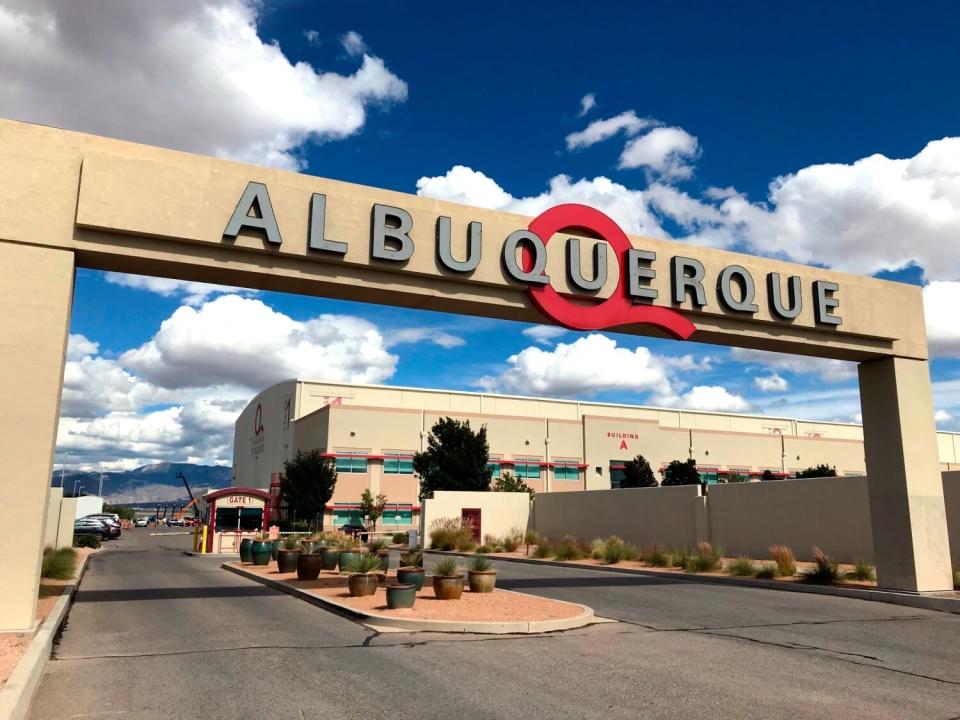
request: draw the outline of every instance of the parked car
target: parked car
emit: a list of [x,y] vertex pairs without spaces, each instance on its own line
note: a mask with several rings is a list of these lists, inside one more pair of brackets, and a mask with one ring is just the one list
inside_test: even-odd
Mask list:
[[119,520],[114,518],[113,514],[105,513],[98,513],[85,516],[80,520],[89,519],[96,520],[102,522],[108,529],[110,533],[110,536],[115,538],[121,536],[121,526]]
[[143,516],[136,519],[134,523],[135,527],[147,527],[149,520],[147,517]]
[[184,520],[176,518],[171,518],[167,520],[167,526],[172,527],[181,527],[185,524]]
[[107,540],[114,536],[110,527],[102,520],[95,518],[84,517],[75,520],[74,527],[74,535],[90,534],[99,536],[101,540]]
[[362,542],[366,542],[370,533],[367,528],[360,524],[346,524],[340,527],[341,532],[351,535]]

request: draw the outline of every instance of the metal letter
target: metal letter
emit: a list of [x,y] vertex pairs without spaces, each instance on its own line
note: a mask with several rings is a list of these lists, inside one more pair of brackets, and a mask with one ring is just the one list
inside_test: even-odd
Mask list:
[[[266,185],[256,182],[249,182],[242,195],[223,233],[226,238],[235,239],[243,228],[250,228],[264,231],[268,243],[279,246],[282,242],[281,237]],[[250,211],[256,211],[258,215],[250,215]]]
[[[693,291],[692,303],[699,307],[704,307],[706,303],[705,293],[702,284],[705,272],[703,264],[699,260],[678,256],[671,258],[672,299],[674,303],[681,304],[685,301],[688,291]],[[688,274],[687,270],[692,271]]]
[[656,300],[659,294],[657,289],[641,284],[642,281],[655,279],[657,272],[649,264],[656,260],[656,252],[637,249],[629,249],[627,255],[626,260],[628,279],[628,295],[636,302],[646,300]]
[[[744,267],[737,265],[732,265],[724,268],[719,275],[717,285],[717,293],[722,305],[733,311],[752,313],[756,313],[759,308],[754,302],[755,294],[755,286],[752,276]],[[732,291],[732,284],[734,280],[738,280],[742,290],[741,300],[737,300]]]
[[436,219],[436,243],[438,259],[442,266],[454,272],[465,273],[475,270],[481,260],[482,250],[482,226],[480,222],[473,221],[468,224],[467,237],[467,257],[463,262],[454,258],[451,249],[451,221],[449,217],[441,216]]
[[788,295],[790,304],[789,308],[784,306],[782,299],[780,273],[768,273],[767,279],[770,308],[773,315],[785,319],[793,319],[799,316],[802,309],[801,278],[797,276],[789,276],[788,281]]
[[567,270],[569,282],[574,286],[585,291],[596,291],[601,289],[607,280],[607,257],[608,247],[606,243],[601,241],[596,243],[593,248],[593,256],[595,272],[593,280],[586,280],[583,276],[580,264],[580,240],[572,237],[567,240],[566,248],[567,252]]
[[326,199],[325,195],[314,193],[311,198],[310,211],[310,227],[308,245],[310,249],[342,255],[346,254],[348,247],[346,243],[325,239],[325,219]]
[[815,304],[814,303],[815,319],[816,323],[837,326],[841,325],[842,318],[840,316],[833,314],[832,310],[839,306],[839,300],[832,296],[838,291],[839,287],[837,283],[826,281],[815,281],[813,285]]
[[[371,257],[375,259],[402,262],[409,260],[414,250],[414,243],[409,236],[413,223],[412,219],[409,213],[399,208],[379,204],[375,204],[372,211],[371,234]],[[399,248],[387,247],[387,238],[399,244]],[[393,220],[397,225],[388,225],[388,218]]]
[[[511,277],[522,282],[546,285],[550,283],[550,277],[544,273],[547,261],[546,247],[539,236],[527,230],[516,230],[509,235],[504,242],[502,260],[506,270]],[[524,241],[528,242],[532,248],[534,259],[533,268],[529,271],[524,271],[518,261],[516,256],[519,245]]]

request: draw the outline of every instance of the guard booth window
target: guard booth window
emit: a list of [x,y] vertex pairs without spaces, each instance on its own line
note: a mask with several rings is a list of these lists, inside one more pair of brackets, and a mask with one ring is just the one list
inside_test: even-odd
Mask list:
[[214,531],[222,531],[227,532],[232,531],[253,532],[261,530],[263,525],[263,509],[258,507],[254,508],[225,507],[216,509],[215,524]]

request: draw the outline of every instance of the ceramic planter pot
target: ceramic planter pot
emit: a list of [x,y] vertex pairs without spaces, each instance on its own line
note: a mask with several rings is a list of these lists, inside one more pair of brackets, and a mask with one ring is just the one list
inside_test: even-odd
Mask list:
[[489,593],[493,592],[496,582],[496,570],[488,571],[469,571],[468,576],[468,582],[471,593]]
[[380,561],[380,573],[386,574],[389,568],[390,555],[389,551],[383,550],[385,551],[378,551],[377,555]]
[[252,562],[251,548],[253,541],[251,538],[243,538],[240,543],[239,549],[240,559],[242,563],[248,563]]
[[462,575],[453,577],[433,576],[433,587],[436,598],[440,600],[455,600],[460,599],[464,585],[464,577]]
[[411,584],[399,584],[386,587],[387,605],[389,609],[409,608],[413,607],[416,599],[416,595],[418,588]]
[[280,549],[278,553],[277,561],[278,565],[278,572],[283,573],[290,573],[297,571],[298,558],[302,551],[296,549],[292,550]]
[[375,594],[378,584],[378,580],[376,574],[354,574],[349,577],[348,582],[348,587],[351,597],[358,597],[369,596]]
[[338,557],[338,567],[341,573],[344,573],[346,564],[353,558],[359,558],[360,554],[359,550],[354,551],[340,551]]
[[276,562],[278,559],[278,555],[280,548],[281,550],[282,542],[280,539],[277,539],[272,541],[273,546],[272,551],[272,559]]
[[320,550],[322,561],[322,569],[325,570],[332,571],[337,569],[339,551],[337,548],[325,547]]
[[319,576],[322,566],[321,555],[318,553],[304,553],[302,552],[298,554],[296,568],[298,580],[316,580]]
[[413,584],[418,592],[422,587],[424,582],[425,572],[422,567],[413,568],[409,567],[402,567],[397,569],[397,582],[401,584]]
[[253,565],[264,566],[268,565],[272,557],[273,547],[272,541],[268,541],[253,540],[250,551],[252,558]]

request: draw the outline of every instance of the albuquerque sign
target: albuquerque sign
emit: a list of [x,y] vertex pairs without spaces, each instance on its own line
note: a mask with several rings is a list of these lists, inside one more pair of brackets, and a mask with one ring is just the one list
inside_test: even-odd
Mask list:
[[[505,276],[528,286],[529,296],[538,309],[551,320],[574,330],[598,330],[633,324],[652,325],[679,339],[689,339],[697,327],[675,310],[649,304],[658,299],[660,291],[651,285],[660,270],[656,251],[634,247],[620,227],[600,210],[577,204],[564,204],[548,209],[532,220],[526,228],[517,228],[499,240],[498,256]],[[750,269],[737,263],[724,266],[710,285],[702,262],[694,257],[674,255],[662,263],[669,273],[670,301],[678,305],[688,302],[700,310],[715,302],[727,311],[749,317],[759,312],[757,281]],[[762,295],[771,317],[790,322],[802,313],[805,293],[809,293],[815,323],[826,328],[841,325],[839,283],[823,279],[813,280],[806,289],[799,274],[782,277],[780,272],[765,272],[762,279]],[[400,207],[375,202],[369,210],[369,256],[371,261],[403,266],[416,252],[412,214]],[[244,231],[258,233],[268,245],[279,247],[284,242],[266,183],[248,182],[222,233],[225,239],[234,240]],[[600,240],[592,246],[592,273],[587,277],[582,266],[580,237],[567,237],[563,250],[568,288],[592,298],[608,283],[611,250],[620,269],[613,292],[602,301],[587,305],[576,303],[553,287],[547,271],[548,243],[557,233],[571,233]],[[467,225],[465,258],[457,260],[451,242],[451,217],[439,214],[435,220],[433,253],[439,270],[468,277],[478,268],[484,253],[483,223],[472,221]],[[326,237],[327,197],[319,192],[310,194],[306,252],[344,257],[350,248],[346,242]]]

